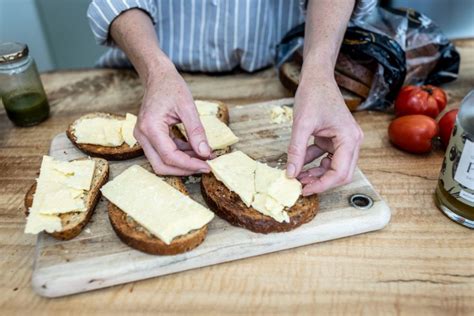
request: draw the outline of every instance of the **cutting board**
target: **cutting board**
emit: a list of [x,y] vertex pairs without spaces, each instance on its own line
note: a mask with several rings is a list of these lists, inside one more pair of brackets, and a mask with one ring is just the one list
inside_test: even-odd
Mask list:
[[[187,253],[171,256],[153,256],[135,250],[122,243],[114,233],[108,219],[106,208],[106,201],[103,197],[97,206],[92,220],[78,237],[69,241],[58,241],[45,234],[40,234],[37,241],[32,279],[33,288],[38,294],[48,297],[55,297],[78,293],[120,284],[240,259],[368,232],[383,228],[390,221],[390,209],[375,191],[361,171],[356,169],[352,183],[324,193],[320,195],[320,209],[316,217],[310,222],[290,232],[266,234],[258,234],[231,225],[217,217],[209,224],[208,236],[200,246]],[[243,151],[255,159],[266,162],[271,165],[283,167],[286,162],[286,153],[291,131],[291,123],[274,124],[270,121],[271,108],[280,105],[292,105],[293,99],[282,99],[274,101],[234,107],[230,111],[231,128],[241,140],[234,148]],[[50,155],[59,159],[70,160],[85,156],[72,145],[64,133],[56,136],[51,143]],[[110,179],[114,178],[130,165],[137,164],[146,166],[147,162],[144,157],[120,162],[110,162]],[[196,178],[186,178],[186,185],[192,197],[199,202],[204,204]],[[354,203],[353,197],[361,193]]]

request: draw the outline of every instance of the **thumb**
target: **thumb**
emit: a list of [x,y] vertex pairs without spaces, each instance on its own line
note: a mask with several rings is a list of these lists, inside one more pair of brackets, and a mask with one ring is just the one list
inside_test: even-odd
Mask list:
[[298,124],[295,119],[293,126],[291,138],[288,150],[287,168],[286,172],[287,176],[291,178],[295,178],[301,171],[303,167],[307,148],[308,141],[311,134],[310,128],[306,128],[302,124]]
[[193,102],[190,106],[183,107],[180,118],[185,128],[188,140],[192,148],[196,153],[202,157],[209,157],[211,153],[211,149],[208,143],[204,128],[202,124],[195,106]]

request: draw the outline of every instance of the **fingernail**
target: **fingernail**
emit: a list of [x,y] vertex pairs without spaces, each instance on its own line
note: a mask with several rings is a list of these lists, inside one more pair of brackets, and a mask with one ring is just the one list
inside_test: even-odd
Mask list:
[[298,180],[303,184],[308,184],[314,181],[314,179],[312,179],[309,177],[304,177],[306,178],[302,178]]
[[206,143],[207,142],[204,141],[200,142],[198,147],[199,153],[200,155],[205,156],[209,156],[210,152],[210,148],[209,147]]
[[305,172],[301,172],[298,176],[297,178],[301,180],[302,179],[310,175],[309,174],[307,171],[303,171]]
[[287,176],[291,178],[295,177],[296,169],[294,164],[290,163],[289,163],[287,167],[287,173],[286,171]]
[[211,171],[208,169],[199,169],[198,172],[201,173],[208,173]]

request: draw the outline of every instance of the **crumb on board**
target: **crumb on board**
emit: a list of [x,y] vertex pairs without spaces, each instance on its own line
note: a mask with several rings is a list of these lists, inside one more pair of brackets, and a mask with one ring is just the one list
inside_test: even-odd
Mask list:
[[284,105],[282,106],[276,106],[272,108],[270,115],[270,119],[272,123],[277,124],[292,122],[293,118],[293,109],[288,106]]

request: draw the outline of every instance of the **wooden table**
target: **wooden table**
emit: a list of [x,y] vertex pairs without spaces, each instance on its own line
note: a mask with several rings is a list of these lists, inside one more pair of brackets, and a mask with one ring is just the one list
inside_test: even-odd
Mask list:
[[[59,299],[42,299],[31,290],[30,283],[35,237],[23,234],[24,218],[22,211],[24,193],[37,176],[42,155],[47,153],[51,137],[65,130],[69,122],[83,113],[94,111],[137,111],[143,90],[135,75],[128,71],[102,70],[48,72],[42,76],[52,107],[52,117],[35,128],[14,128],[2,109],[0,113],[0,260],[0,314],[56,313],[111,314],[130,312],[153,313],[188,313],[193,312],[209,314],[238,313],[336,313],[365,314],[369,313],[410,314],[422,312],[429,314],[468,314],[474,312],[474,231],[453,223],[434,206],[433,195],[443,154],[440,149],[426,156],[415,156],[398,151],[388,144],[386,129],[393,115],[373,112],[356,113],[355,117],[364,130],[365,138],[358,164],[393,210],[391,223],[381,231],[181,273]],[[268,70],[252,75],[244,74],[216,77],[185,75],[195,97],[221,99],[232,105],[290,96],[280,84],[274,70]],[[462,41],[457,43],[462,56],[460,79],[446,86],[450,99],[449,108],[458,106],[461,98],[474,86],[474,41]]]

